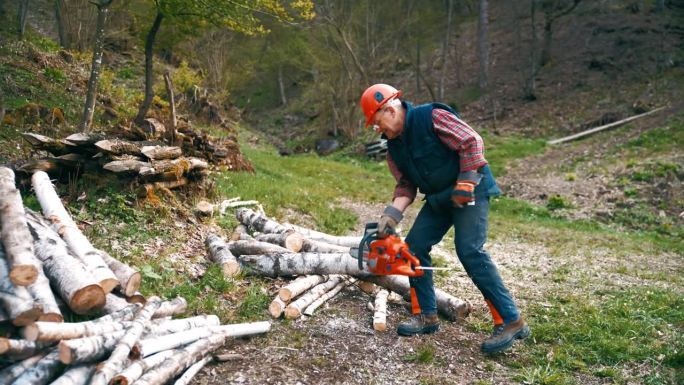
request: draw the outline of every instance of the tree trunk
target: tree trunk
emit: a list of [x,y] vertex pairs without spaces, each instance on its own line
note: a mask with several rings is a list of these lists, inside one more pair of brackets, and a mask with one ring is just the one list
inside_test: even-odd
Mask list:
[[214,360],[212,356],[207,356],[202,359],[194,364],[193,364],[175,381],[174,385],[187,385],[191,383],[195,375],[207,364]]
[[152,368],[162,363],[169,358],[178,353],[176,350],[166,350],[140,360],[135,361],[112,379],[111,385],[129,385],[133,383],[138,379],[146,372]]
[[551,51],[552,35],[552,25],[554,18],[548,12],[545,16],[545,20],[543,29],[542,46],[539,65],[540,67],[544,67],[550,60],[551,56],[550,51]]
[[136,316],[126,333],[121,339],[110,356],[107,361],[99,365],[91,381],[91,385],[108,385],[110,381],[124,366],[124,364],[133,346],[139,339],[148,323],[149,323],[155,311],[159,308],[161,301],[160,297],[153,297],[148,300],[146,304]]
[[284,84],[283,75],[282,65],[278,65],[278,83],[282,106],[287,106],[287,101]]
[[249,273],[271,277],[286,276],[308,275],[313,274],[323,275],[334,274],[344,274],[362,277],[368,277],[372,275],[366,271],[359,270],[357,260],[347,253],[331,253],[327,254],[319,253],[275,253],[260,255],[245,255],[240,258],[240,263],[246,268]]
[[59,323],[38,321],[30,324],[25,327],[22,332],[24,338],[30,341],[37,341],[42,342],[66,340],[106,334],[126,329],[127,324],[120,322],[97,322],[91,321],[76,323]]
[[33,187],[44,214],[52,222],[52,226],[55,231],[60,234],[69,246],[70,250],[83,262],[106,293],[108,293],[120,283],[112,271],[103,260],[98,250],[95,249],[90,242],[81,232],[68,214],[53,187],[47,174],[43,172],[38,172],[33,175],[32,180]]
[[530,0],[531,35],[530,58],[530,71],[525,86],[524,95],[526,100],[536,100],[536,77],[538,73],[537,47],[538,43],[536,24],[536,5],[538,0]]
[[19,0],[18,12],[17,19],[18,23],[17,30],[19,39],[23,39],[28,11],[29,4],[29,0]]
[[324,303],[332,298],[336,295],[343,289],[347,286],[354,283],[357,280],[352,278],[350,279],[345,278],[340,282],[328,292],[322,295],[317,299],[312,302],[303,312],[304,315],[311,316],[313,315],[314,311]]
[[69,38],[65,28],[65,20],[62,11],[64,4],[64,0],[54,0],[55,14],[57,28],[60,42],[60,46],[65,49],[69,49],[70,45]]
[[479,74],[479,85],[480,91],[484,93],[487,89],[488,83],[489,52],[488,48],[489,44],[488,39],[488,0],[479,0],[478,39]]
[[30,341],[23,339],[9,339],[4,337],[0,337],[0,357],[15,360],[25,359],[34,356],[54,344],[50,342],[40,342]]
[[247,208],[241,208],[236,211],[236,218],[245,225],[263,233],[271,233],[278,234],[292,231],[279,223],[268,218],[264,215]]
[[315,241],[304,239],[301,249],[296,251],[306,252],[329,253],[348,253],[350,250],[350,248],[345,246],[341,246]]
[[45,224],[40,222],[34,212],[28,212],[27,218],[34,240],[34,249],[36,257],[42,262],[43,269],[50,282],[71,310],[78,314],[91,314],[101,309],[105,303],[105,294],[98,282],[93,279],[81,262],[69,254],[66,243]]
[[64,373],[53,382],[49,385],[87,385],[90,383],[90,379],[95,371],[97,365],[93,364],[82,364],[84,365],[79,365],[68,368]]
[[135,295],[140,287],[142,277],[140,273],[128,265],[114,258],[106,252],[99,250],[99,254],[102,259],[112,271],[119,281],[119,286],[124,296],[129,297]]
[[204,242],[208,252],[209,259],[213,262],[220,265],[225,277],[232,277],[240,273],[240,265],[223,240],[223,239],[215,234],[209,234]]
[[15,380],[12,384],[15,385],[41,385],[48,384],[61,371],[64,366],[59,360],[57,348],[53,348],[49,353],[31,367],[26,370],[18,377]]
[[333,275],[327,281],[317,285],[290,304],[285,309],[285,318],[290,319],[298,318],[308,306],[323,295],[331,290],[345,279],[340,275]]
[[175,98],[170,74],[167,70],[164,74],[164,78],[170,106],[170,115],[171,128],[168,133],[168,139],[170,144],[173,145],[176,140],[176,135],[177,119],[175,102]]
[[238,257],[241,257],[245,255],[254,255],[276,253],[289,253],[289,250],[277,245],[271,243],[245,240],[230,242],[227,245],[232,254]]
[[91,64],[91,72],[88,84],[84,110],[80,125],[80,131],[88,133],[90,130],[94,113],[96,99],[103,53],[104,48],[105,26],[109,11],[109,6],[113,0],[100,0],[95,4],[98,10],[95,41],[93,49],[93,54]]
[[298,296],[313,287],[328,280],[328,276],[318,275],[308,275],[299,277],[285,286],[280,289],[278,293],[278,296],[283,302],[288,303],[294,298]]
[[442,60],[442,65],[440,77],[439,88],[439,99],[443,100],[444,96],[446,77],[446,72],[448,67],[449,49],[449,42],[451,34],[452,28],[452,22],[453,0],[447,0],[447,25],[446,32],[443,43]]
[[387,316],[387,300],[389,293],[386,289],[382,289],[377,292],[375,296],[374,305],[373,328],[377,331],[386,331],[387,327],[387,324],[386,320]]
[[9,268],[9,277],[13,284],[19,286],[27,286],[36,280],[40,263],[36,258],[33,251],[33,242],[26,221],[23,203],[19,190],[16,189],[14,172],[10,169],[5,167],[0,167],[0,223],[2,228],[0,232]]
[[145,96],[135,119],[135,123],[140,125],[144,120],[152,101],[154,95],[153,84],[154,77],[153,70],[153,50],[157,32],[158,32],[164,16],[158,8],[156,17],[147,35],[145,45]]
[[295,232],[286,232],[279,234],[263,234],[257,235],[255,239],[258,241],[270,243],[283,247],[293,252],[298,252],[303,248],[304,239],[302,235]]

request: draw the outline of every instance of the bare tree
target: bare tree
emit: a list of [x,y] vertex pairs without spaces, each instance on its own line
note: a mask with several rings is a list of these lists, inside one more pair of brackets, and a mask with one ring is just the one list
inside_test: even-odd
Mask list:
[[103,53],[105,30],[106,23],[109,12],[109,7],[113,0],[100,0],[94,3],[98,10],[95,44],[94,45],[91,66],[91,74],[89,79],[83,115],[80,126],[80,129],[84,132],[88,132],[91,125],[94,113],[95,101],[96,99]]
[[544,12],[544,24],[542,50],[540,57],[540,66],[542,67],[550,61],[551,53],[553,23],[560,18],[570,13],[577,7],[581,0],[571,0],[572,2],[569,6],[565,0],[542,0],[541,4]]
[[480,0],[479,5],[478,41],[479,71],[479,84],[480,90],[484,92],[486,90],[488,83],[488,69],[489,63],[488,40],[488,0]]
[[67,32],[66,33],[65,21],[63,13],[64,4],[64,0],[54,0],[55,16],[59,38],[60,44],[63,48],[68,49],[70,45]]
[[449,46],[450,38],[452,30],[452,20],[453,4],[453,0],[446,0],[447,4],[447,25],[446,32],[443,43],[442,61],[442,65],[439,84],[439,96],[440,100],[444,98],[446,71],[448,66],[449,50]]
[[29,0],[20,0],[19,2],[17,19],[18,23],[17,30],[19,39],[22,39],[25,31],[26,20],[28,12]]
[[537,56],[537,48],[538,42],[536,24],[536,14],[537,0],[531,0],[530,3],[531,34],[530,55],[530,65],[528,75],[525,84],[524,93],[524,97],[529,100],[536,100],[536,88],[535,79],[538,73],[539,68]]
[[153,87],[153,51],[157,33],[161,25],[164,15],[161,10],[158,10],[154,21],[146,37],[145,44],[145,88],[144,99],[139,108],[138,114],[135,118],[136,124],[141,124],[145,118],[145,116],[152,102],[154,94]]

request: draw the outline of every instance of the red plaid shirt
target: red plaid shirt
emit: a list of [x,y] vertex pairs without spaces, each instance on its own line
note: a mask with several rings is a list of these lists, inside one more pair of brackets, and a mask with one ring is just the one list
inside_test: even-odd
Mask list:
[[[432,114],[433,125],[436,134],[443,144],[450,149],[458,153],[460,161],[460,172],[465,172],[477,169],[487,164],[484,154],[484,146],[483,141],[479,134],[466,123],[448,111],[442,109],[434,108]],[[397,182],[394,192],[393,199],[401,196],[408,197],[413,201],[417,193],[417,187],[402,174],[388,151],[387,156],[387,161],[391,173],[395,178]]]

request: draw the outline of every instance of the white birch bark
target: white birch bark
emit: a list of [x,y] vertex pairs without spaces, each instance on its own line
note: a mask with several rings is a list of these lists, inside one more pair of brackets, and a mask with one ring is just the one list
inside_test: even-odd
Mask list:
[[193,379],[201,370],[205,366],[213,360],[213,356],[207,356],[199,361],[193,364],[175,381],[174,385],[189,385]]
[[305,252],[331,253],[349,253],[351,247],[342,246],[306,239],[304,239],[302,246],[300,251]]
[[112,380],[111,385],[128,385],[133,383],[143,375],[148,370],[160,364],[178,352],[175,350],[166,350],[140,360],[136,360],[115,376]]
[[126,308],[131,305],[127,300],[109,292],[106,296],[106,301],[102,309],[103,313],[107,314],[114,313]]
[[254,240],[239,240],[237,241],[229,242],[227,245],[229,249],[234,256],[239,257],[246,255],[255,255],[275,253],[289,253],[290,250],[274,244],[266,242],[262,242]]
[[282,226],[293,230],[301,234],[307,239],[319,242],[335,245],[346,247],[357,247],[363,237],[357,236],[335,236],[313,230],[302,227],[292,224],[287,223]]
[[88,385],[91,378],[96,368],[95,364],[83,364],[67,368],[63,374],[49,385]]
[[248,208],[241,208],[236,210],[236,218],[245,225],[262,233],[273,233],[278,234],[293,231],[288,229],[279,223],[266,217],[266,216]]
[[297,278],[280,289],[278,293],[279,298],[284,302],[288,303],[294,298],[298,296],[307,290],[327,280],[329,277],[322,275],[309,275],[305,276],[301,276]]
[[34,300],[35,304],[41,307],[42,313],[38,319],[40,321],[53,322],[62,323],[64,319],[50,286],[50,282],[45,275],[42,268],[38,271],[37,279],[31,284],[27,286],[29,292]]
[[3,337],[0,337],[0,358],[7,358],[13,360],[17,360],[32,357],[48,347],[52,346],[54,343],[46,342],[40,342],[30,341],[23,339],[11,339]]
[[304,294],[295,301],[289,304],[285,309],[285,318],[292,319],[299,317],[307,306],[308,306],[324,294],[331,290],[337,285],[345,279],[339,275],[329,277],[329,280],[314,287],[308,292]]
[[353,279],[345,279],[341,282],[336,285],[333,289],[322,295],[308,306],[306,308],[303,312],[303,314],[308,316],[312,316],[316,309],[322,305],[322,304],[331,299],[347,286],[354,283],[357,280],[352,278]]
[[302,235],[295,232],[286,232],[279,234],[269,234],[271,233],[260,234],[254,238],[258,241],[271,243],[285,248],[293,252],[299,252],[302,248],[304,243],[304,239]]
[[4,246],[9,269],[9,277],[15,286],[27,286],[36,280],[40,264],[33,254],[33,242],[26,223],[24,208],[20,192],[16,189],[14,172],[10,169],[5,167],[0,167],[0,224],[2,228],[0,234]]
[[152,318],[161,318],[181,314],[185,312],[187,308],[187,301],[182,297],[177,297],[169,301],[165,301],[161,303],[159,307],[155,312]]
[[389,293],[386,289],[382,289],[377,292],[375,296],[374,305],[373,328],[377,331],[387,331],[387,324],[386,320],[387,316],[387,300]]
[[248,240],[253,240],[254,238],[249,234],[248,229],[244,224],[241,223],[236,226],[234,230],[231,234],[229,240],[229,241]]
[[91,385],[107,385],[115,374],[121,369],[133,346],[137,342],[155,312],[159,307],[162,300],[158,297],[151,297],[133,320],[133,325],[127,329],[126,333],[119,342],[107,361],[100,365],[91,379]]
[[29,368],[32,367],[44,357],[47,355],[47,352],[42,352],[5,368],[0,371],[0,384],[10,384],[19,376],[25,371]]
[[121,288],[121,292],[127,297],[134,295],[138,290],[140,286],[142,277],[140,273],[128,265],[114,258],[110,255],[102,250],[98,250],[101,258],[112,271],[119,281],[119,287]]
[[78,323],[59,323],[38,321],[27,325],[22,331],[23,337],[30,341],[41,341],[41,342],[65,340],[104,334],[126,329],[126,324],[119,322],[97,322],[89,321]]
[[4,308],[9,318],[15,326],[24,326],[36,320],[42,313],[40,306],[36,305],[27,289],[22,286],[14,286],[9,277],[7,262],[4,257],[4,250],[0,244],[0,303]]
[[125,330],[120,330],[111,333],[67,340],[61,340],[58,346],[60,361],[65,364],[70,365],[100,361],[108,356],[112,351],[118,342],[126,332]]
[[245,255],[240,258],[240,262],[249,273],[271,277],[286,276],[308,275],[315,274],[321,275],[334,274],[344,274],[361,277],[372,275],[364,270],[359,270],[357,260],[347,253],[287,253],[273,253],[261,255]]
[[232,277],[240,273],[240,265],[234,255],[230,251],[230,250],[222,238],[215,234],[209,234],[205,240],[205,245],[208,251],[209,259],[213,262],[220,265],[225,277]]
[[48,354],[26,370],[13,381],[11,385],[41,385],[48,384],[59,372],[65,366],[59,361],[57,348],[53,348]]
[[46,224],[38,214],[27,210],[27,220],[34,239],[34,249],[36,257],[42,262],[43,270],[54,288],[72,311],[78,314],[90,314],[100,310],[105,305],[105,293],[98,283],[86,269],[82,262],[69,254],[66,243]]
[[93,275],[105,292],[109,293],[119,282],[114,274],[102,259],[100,255],[87,238],[80,231],[67,212],[54,189],[50,180],[47,174],[39,171],[34,174],[32,178],[33,187],[44,214],[52,224],[54,230],[61,235],[75,255],[85,264],[87,268]]

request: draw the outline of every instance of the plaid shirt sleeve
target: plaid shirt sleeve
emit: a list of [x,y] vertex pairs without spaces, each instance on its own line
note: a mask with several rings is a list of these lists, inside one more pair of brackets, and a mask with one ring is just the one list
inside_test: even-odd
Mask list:
[[397,181],[394,192],[393,196],[393,200],[398,197],[406,197],[410,198],[411,203],[415,200],[417,193],[417,187],[411,182],[406,178],[403,175],[392,158],[388,150],[387,155],[387,162],[391,173]]
[[484,157],[484,144],[480,135],[466,123],[448,111],[442,109],[434,108],[432,115],[435,132],[441,141],[450,149],[457,152],[460,158],[460,172],[465,172],[478,169],[488,163]]

